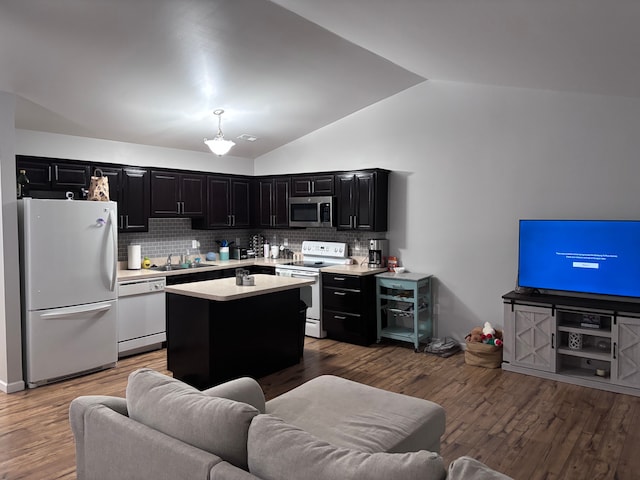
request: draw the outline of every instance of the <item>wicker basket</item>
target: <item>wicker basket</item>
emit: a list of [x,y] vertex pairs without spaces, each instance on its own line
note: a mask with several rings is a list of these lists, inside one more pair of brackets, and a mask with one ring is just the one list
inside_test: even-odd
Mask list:
[[[465,364],[487,368],[500,368],[502,363],[502,355],[503,351],[502,346],[498,346],[477,342],[469,342],[470,335],[467,335],[466,339]],[[495,338],[502,339],[502,332],[496,329]]]

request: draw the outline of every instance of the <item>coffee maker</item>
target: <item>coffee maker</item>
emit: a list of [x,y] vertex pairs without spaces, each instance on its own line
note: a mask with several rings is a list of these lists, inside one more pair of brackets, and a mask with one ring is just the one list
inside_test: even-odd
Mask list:
[[384,239],[369,239],[368,266],[371,268],[382,268],[386,267],[387,263],[388,251],[388,240]]

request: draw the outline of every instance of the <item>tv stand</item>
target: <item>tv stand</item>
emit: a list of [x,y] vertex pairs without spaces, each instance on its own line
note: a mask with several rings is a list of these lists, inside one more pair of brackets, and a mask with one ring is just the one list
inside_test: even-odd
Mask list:
[[504,309],[504,335],[503,370],[532,375],[559,381],[631,395],[640,396],[640,303],[614,300],[607,300],[561,295],[518,293],[513,291],[503,295]]

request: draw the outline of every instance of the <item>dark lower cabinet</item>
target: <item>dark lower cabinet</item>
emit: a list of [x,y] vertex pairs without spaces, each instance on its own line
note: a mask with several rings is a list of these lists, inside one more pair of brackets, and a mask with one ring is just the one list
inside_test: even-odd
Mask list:
[[375,306],[375,275],[347,275],[328,273],[322,273],[322,316],[324,328],[327,332],[328,338],[361,345],[369,345],[375,342],[377,333],[377,324]]
[[243,376],[258,378],[299,363],[300,359],[300,343],[303,336],[298,310],[299,288],[230,301],[214,301],[170,293],[166,294],[167,316],[167,367],[175,377],[201,390],[222,382]]
[[222,273],[226,271],[215,270],[210,271],[200,272],[181,273],[173,275],[166,275],[166,281],[167,285],[175,285],[210,280],[222,278],[226,275]]

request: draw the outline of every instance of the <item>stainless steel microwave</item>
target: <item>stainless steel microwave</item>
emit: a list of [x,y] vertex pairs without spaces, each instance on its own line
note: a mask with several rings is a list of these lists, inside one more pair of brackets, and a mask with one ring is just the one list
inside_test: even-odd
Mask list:
[[290,197],[289,202],[289,227],[333,227],[333,197],[329,196],[318,196],[316,197]]

